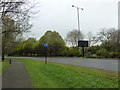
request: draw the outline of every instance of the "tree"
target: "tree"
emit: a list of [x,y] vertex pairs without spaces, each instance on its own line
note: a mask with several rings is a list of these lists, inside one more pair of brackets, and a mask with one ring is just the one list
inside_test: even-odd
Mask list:
[[38,41],[37,40],[35,44],[34,42],[33,48],[33,52],[34,56],[36,53],[38,57],[39,54],[40,48],[40,42]]
[[32,38],[27,38],[29,39],[25,40],[22,42],[16,45],[16,48],[14,50],[14,54],[18,54],[24,56],[26,56],[31,55],[31,57],[34,52],[34,50],[33,52],[34,48],[33,46],[36,42],[36,39],[31,37]]
[[4,60],[4,55],[6,52],[6,55],[9,51],[10,53],[10,47],[14,44],[12,43],[15,39],[15,35],[16,36],[13,32],[12,34],[13,27],[16,26],[14,20],[10,19],[12,18],[6,17],[5,17],[3,21],[4,24],[5,22],[6,25],[3,24],[2,29],[6,30],[4,31],[9,30],[7,31],[11,30],[11,32],[7,32],[2,34],[2,60]]
[[118,30],[114,28],[105,28],[103,29],[99,32],[98,32],[97,36],[97,40],[101,43],[102,48],[105,48],[109,51],[120,51],[119,46],[120,48],[120,44],[118,40],[119,40],[118,34],[119,36]]
[[46,53],[43,51],[47,51],[46,50],[44,46],[44,43],[47,43],[48,45],[47,49],[48,51],[48,55],[56,56],[61,55],[61,51],[63,50],[65,45],[64,41],[58,32],[55,31],[51,32],[53,31],[48,31],[40,38],[39,42],[38,46],[39,44],[40,52],[41,54]]
[[[7,48],[5,47],[10,47],[10,43],[9,45],[7,44],[5,44],[3,43],[6,42],[10,42],[10,40],[6,38],[10,38],[13,41],[11,37],[13,34],[15,39],[16,37],[16,36],[23,33],[23,32],[27,32],[31,27],[33,25],[29,24],[29,22],[31,9],[36,5],[34,4],[28,7],[26,3],[27,3],[27,0],[25,1],[11,2],[8,0],[5,1],[3,0],[0,2],[0,15],[1,13],[0,22],[1,20],[0,25],[1,29],[0,30],[1,33],[0,34],[2,34],[3,40],[2,39],[2,44],[4,44],[5,45],[1,45],[3,46],[2,49],[2,60],[4,60],[4,53],[5,55]],[[10,21],[11,20],[10,22],[5,22],[7,19],[8,17]],[[6,28],[6,27],[10,27],[11,28]]]
[[78,40],[83,40],[84,38],[83,34],[81,34],[83,33],[77,30],[73,30],[69,32],[68,31],[67,36],[65,40],[68,46],[75,47],[78,45]]
[[96,35],[95,37],[91,31],[90,30],[87,34],[88,44],[90,46],[95,46],[93,45],[97,44],[98,41]]
[[88,31],[90,32],[87,33],[88,45],[91,46],[92,42],[93,37],[92,39],[93,35],[92,32]]
[[0,17],[2,28],[3,25],[6,26],[6,23],[3,23],[5,18],[8,17],[12,19],[12,21],[13,19],[16,25],[16,27],[11,28],[13,29],[11,32],[11,29],[7,30],[6,28],[6,30],[2,29],[2,34],[8,32],[16,33],[16,35],[17,35],[28,30],[31,26],[29,23],[29,17],[30,19],[29,12],[30,11],[27,7],[25,10],[25,5],[27,1],[21,1],[15,2],[11,2],[8,0],[4,1],[4,0],[0,2],[0,7],[1,19]]
[[32,57],[33,51],[33,46],[36,42],[36,39],[34,38],[27,38],[29,39],[25,41],[25,44],[23,49],[26,56],[29,54],[31,54]]

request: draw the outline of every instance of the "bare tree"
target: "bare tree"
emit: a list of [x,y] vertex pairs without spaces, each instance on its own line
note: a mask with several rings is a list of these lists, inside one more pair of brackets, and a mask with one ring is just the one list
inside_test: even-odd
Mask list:
[[118,44],[120,41],[119,42],[120,39],[119,34],[119,30],[118,30],[114,28],[102,28],[104,29],[100,29],[102,30],[96,34],[98,35],[94,36],[93,36],[92,32],[89,31],[87,34],[87,38],[89,42],[89,45],[92,46],[96,44],[100,44],[106,41],[107,42],[111,42],[109,43],[113,46],[118,45]]
[[[1,20],[0,27],[1,27],[0,30],[1,33],[3,38],[2,39],[2,61],[4,58],[4,54],[7,52],[5,52],[7,48],[6,47],[10,46],[10,42],[14,40],[15,37],[16,39],[16,36],[25,32],[28,32],[29,30],[32,26],[29,22],[29,20],[31,16],[31,14],[34,12],[31,12],[31,11],[36,4],[31,4],[31,6],[27,0],[25,1],[26,0],[16,1],[15,3],[15,0],[14,1],[14,3],[12,0],[1,0],[0,3],[0,22]],[[7,20],[10,20],[10,22],[8,21],[7,23]]]
[[93,38],[93,33],[89,31],[87,34],[87,37],[89,46],[91,46]]
[[72,47],[76,47],[78,44],[78,40],[82,40],[84,37],[82,33],[82,32],[79,31],[74,29],[75,30],[73,30],[69,32],[68,32],[67,36],[65,40],[67,45]]
[[119,35],[119,30],[118,30],[114,28],[103,28],[99,33],[98,31],[97,37],[97,41],[101,43],[108,42],[109,43],[109,47],[110,45],[112,50],[114,47],[114,51],[118,51],[120,46],[119,39],[120,38]]
[[98,43],[98,38],[96,36],[95,37],[91,31],[89,31],[86,36],[86,37],[88,40],[88,42],[89,46],[93,46]]
[[116,43],[117,41],[118,36],[117,38],[118,35],[117,34],[117,29],[113,28],[104,28],[102,29],[101,30],[101,31],[97,33],[97,37],[99,42],[110,41],[114,40]]
[[[1,25],[5,24],[4,25],[6,24],[2,22],[2,19],[3,21],[5,17],[8,16],[15,21],[15,22],[17,26],[18,27],[14,27],[14,31],[11,31],[14,32],[15,32],[19,34],[20,33],[25,32],[32,26],[29,24],[29,20],[30,18],[32,13],[31,10],[35,5],[35,4],[30,6],[26,5],[28,4],[27,0],[25,1],[11,2],[9,2],[9,0],[5,1],[0,2],[0,10],[1,18],[0,18],[2,23]],[[2,30],[2,33],[9,32],[11,32],[9,29],[9,31],[7,30],[8,31]],[[18,30],[15,30],[16,29]]]

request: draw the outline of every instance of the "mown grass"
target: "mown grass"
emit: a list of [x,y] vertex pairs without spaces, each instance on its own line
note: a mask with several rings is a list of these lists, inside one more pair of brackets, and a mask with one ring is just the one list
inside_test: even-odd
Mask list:
[[76,66],[72,65],[68,65],[56,63],[52,63],[44,64],[44,62],[42,61],[33,60],[29,59],[21,59],[16,58],[16,60],[18,60],[24,64],[32,81],[34,87],[37,88],[118,88],[118,74],[115,72],[108,71],[92,68]]
[[2,62],[0,60],[0,76],[2,73]]
[[4,72],[8,67],[10,65],[8,60],[6,60],[2,61],[4,62],[0,61],[0,73],[1,75],[3,70]]

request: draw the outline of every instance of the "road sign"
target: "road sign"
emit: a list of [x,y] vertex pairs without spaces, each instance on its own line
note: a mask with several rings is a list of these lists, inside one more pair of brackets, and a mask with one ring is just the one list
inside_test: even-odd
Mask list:
[[[45,64],[47,64],[47,48],[46,49],[45,60]],[[49,47],[48,46],[48,44],[46,43],[44,43],[44,47]]]
[[46,43],[44,43],[44,47],[48,47],[48,44]]
[[84,47],[88,47],[88,41],[79,40],[78,43],[78,47],[82,47],[82,55],[84,58]]
[[88,47],[88,41],[84,41],[80,40],[79,42],[78,40],[78,47]]

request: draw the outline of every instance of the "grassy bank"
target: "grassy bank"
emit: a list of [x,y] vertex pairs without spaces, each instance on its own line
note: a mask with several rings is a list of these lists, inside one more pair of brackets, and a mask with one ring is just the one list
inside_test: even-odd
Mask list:
[[8,60],[4,60],[2,63],[2,69],[3,71],[7,69],[9,65],[10,65]]
[[27,70],[32,81],[34,87],[37,88],[117,88],[118,86],[118,77],[117,73],[109,71],[102,70],[93,68],[83,67],[71,65],[68,65],[56,63],[52,63],[44,64],[44,62],[42,61],[33,60],[29,59],[22,59],[18,58],[20,59],[15,59],[18,60],[24,64]]
[[1,75],[3,70],[4,71],[8,68],[9,64],[9,61],[7,60],[2,61],[4,62],[0,61],[0,73]]

